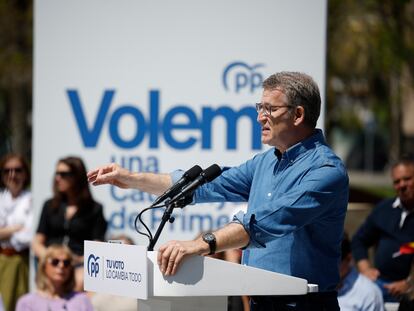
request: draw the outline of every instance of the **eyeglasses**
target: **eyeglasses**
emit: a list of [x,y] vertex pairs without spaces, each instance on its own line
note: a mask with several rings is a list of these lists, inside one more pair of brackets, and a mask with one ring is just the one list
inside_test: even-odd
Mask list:
[[14,172],[16,174],[20,174],[24,172],[22,171],[24,171],[22,167],[16,167],[12,168],[4,168],[2,171],[4,175],[7,175]]
[[62,260],[57,258],[49,258],[48,262],[53,266],[56,267],[62,262],[63,263],[63,267],[68,268],[71,264],[71,260],[67,259]]
[[67,178],[68,178],[73,176],[73,173],[69,171],[57,171],[55,174],[55,176],[58,176],[64,179]]
[[281,108],[292,108],[295,106],[289,105],[283,105],[275,106],[259,103],[257,103],[255,104],[257,113],[261,113],[266,116],[269,116],[274,112]]

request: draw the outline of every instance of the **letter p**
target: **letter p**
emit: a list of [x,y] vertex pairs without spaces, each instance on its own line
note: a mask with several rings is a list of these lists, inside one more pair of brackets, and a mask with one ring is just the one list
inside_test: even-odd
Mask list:
[[253,93],[256,89],[261,87],[263,79],[262,75],[261,74],[256,72],[252,72],[251,78],[250,89],[251,93]]
[[95,257],[92,253],[88,258],[87,264],[88,274],[88,275],[97,277],[95,276],[98,274],[99,270],[99,266],[98,259],[101,257]]
[[247,86],[248,82],[248,78],[246,74],[240,72],[235,75],[235,87],[236,93],[239,93],[239,90]]
[[96,262],[92,262],[91,265],[91,274],[95,276],[98,274],[99,270],[99,264]]

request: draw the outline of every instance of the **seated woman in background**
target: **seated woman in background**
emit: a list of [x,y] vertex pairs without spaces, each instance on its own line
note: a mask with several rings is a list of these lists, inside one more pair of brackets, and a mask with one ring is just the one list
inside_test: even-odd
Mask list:
[[69,248],[63,245],[51,245],[44,251],[43,255],[40,259],[36,276],[36,282],[37,292],[26,294],[19,299],[17,303],[16,311],[42,310],[53,311],[93,311],[93,307],[89,300],[88,296],[84,293],[74,292],[75,283],[74,274],[74,268],[72,264],[72,254]]
[[40,258],[45,253],[46,247],[52,244],[62,244],[67,245],[74,254],[75,277],[76,283],[75,289],[79,291],[83,289],[83,266],[84,240],[104,240],[107,224],[103,214],[103,210],[102,205],[94,201],[92,197],[86,175],[86,169],[82,160],[77,157],[67,157],[59,160],[56,167],[53,186],[54,196],[45,202],[42,211],[37,231],[32,245],[35,255]]
[[30,181],[30,171],[27,163],[22,156],[15,154],[8,154],[1,159],[0,164],[0,172],[1,176],[0,181],[0,294],[6,311],[14,310],[18,298],[22,295],[28,292],[29,266],[28,261],[29,250],[30,243],[33,237],[32,230],[32,222],[33,216],[31,194],[28,188]]

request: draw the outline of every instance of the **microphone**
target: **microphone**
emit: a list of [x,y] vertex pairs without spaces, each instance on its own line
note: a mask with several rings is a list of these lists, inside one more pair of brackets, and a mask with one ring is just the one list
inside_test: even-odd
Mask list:
[[221,169],[217,164],[213,164],[200,173],[198,177],[193,181],[184,187],[182,189],[177,195],[173,197],[169,203],[170,204],[172,204],[181,199],[187,197],[185,196],[192,195],[196,188],[197,188],[207,182],[209,182],[213,180],[221,174]]
[[154,206],[162,202],[168,198],[172,198],[173,197],[187,184],[192,181],[203,172],[202,168],[198,165],[195,165],[184,173],[180,180],[179,180],[156,199],[152,204],[152,206]]

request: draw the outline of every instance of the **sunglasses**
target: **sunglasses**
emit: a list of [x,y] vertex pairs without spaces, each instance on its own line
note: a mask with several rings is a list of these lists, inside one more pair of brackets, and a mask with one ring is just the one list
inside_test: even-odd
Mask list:
[[13,173],[20,174],[24,172],[22,171],[24,171],[22,167],[16,167],[14,168],[4,168],[2,171],[4,175],[10,175],[8,174],[15,172]]
[[49,258],[48,262],[49,262],[52,266],[57,267],[61,261],[63,263],[63,267],[68,268],[71,264],[71,260],[68,259],[62,260],[55,258]]
[[56,171],[55,176],[58,176],[64,179],[67,178],[69,178],[73,176],[73,173],[69,171]]

